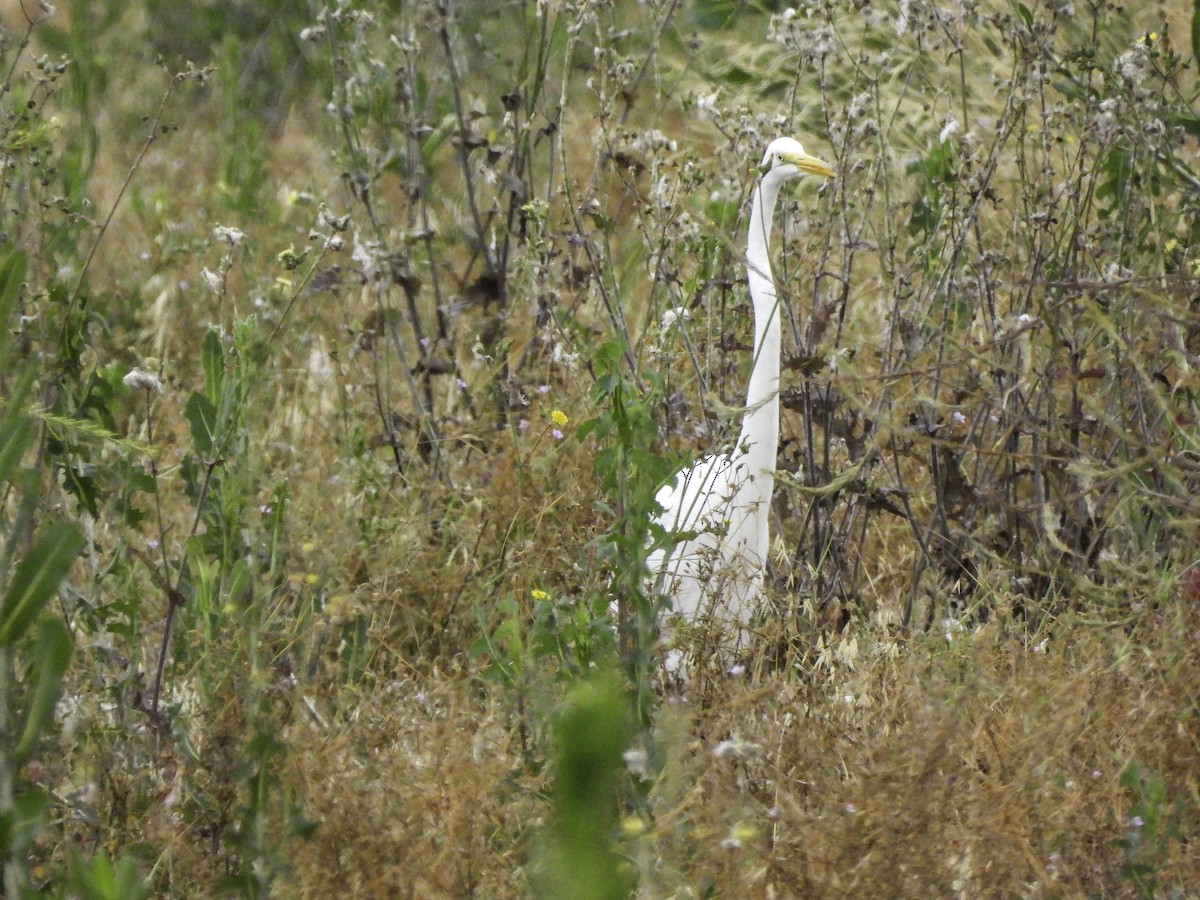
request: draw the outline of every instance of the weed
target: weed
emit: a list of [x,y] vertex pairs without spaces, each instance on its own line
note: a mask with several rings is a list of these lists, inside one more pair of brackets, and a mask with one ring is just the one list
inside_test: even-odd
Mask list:
[[1146,772],[1133,760],[1120,775],[1120,784],[1132,794],[1134,802],[1129,809],[1125,836],[1117,842],[1125,854],[1126,863],[1121,872],[1123,878],[1133,883],[1143,896],[1152,898],[1155,894],[1159,876],[1158,869],[1165,859],[1168,842],[1179,837],[1179,824],[1183,811],[1179,800],[1169,808],[1166,788],[1162,776],[1152,771]]

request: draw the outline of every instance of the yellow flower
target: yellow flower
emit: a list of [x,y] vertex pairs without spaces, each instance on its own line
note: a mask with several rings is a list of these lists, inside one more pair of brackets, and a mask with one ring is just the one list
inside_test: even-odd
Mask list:
[[622,833],[626,836],[631,837],[635,837],[639,836],[647,831],[647,822],[638,816],[634,815],[624,817],[621,821],[620,825]]
[[569,421],[568,417],[564,412],[559,409],[556,409],[551,412],[550,418],[554,425],[561,427],[566,425]]
[[546,591],[538,589],[533,589],[530,593],[531,597],[536,600],[546,600],[550,597]]

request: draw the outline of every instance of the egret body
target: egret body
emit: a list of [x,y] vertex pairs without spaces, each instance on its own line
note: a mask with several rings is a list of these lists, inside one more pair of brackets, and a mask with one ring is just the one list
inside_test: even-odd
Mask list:
[[[779,434],[779,393],[781,350],[781,326],[775,285],[771,274],[769,248],[776,200],[783,183],[807,174],[830,178],[836,173],[828,164],[807,154],[797,140],[781,137],[768,146],[753,193],[746,257],[754,320],[754,346],[743,420],[737,442],[730,453],[704,457],[661,488],[655,496],[662,510],[655,521],[681,538],[671,550],[655,549],[648,557],[648,567],[659,590],[672,598],[672,615],[692,623],[712,624],[704,631],[720,644],[704,650],[729,658],[748,644],[748,628],[760,593],[769,545],[769,509],[774,485]],[[678,654],[671,654],[667,667],[678,668]]]

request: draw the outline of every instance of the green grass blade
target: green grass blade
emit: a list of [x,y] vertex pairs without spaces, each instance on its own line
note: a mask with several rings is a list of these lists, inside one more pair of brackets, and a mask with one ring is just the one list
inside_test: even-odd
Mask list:
[[40,624],[36,646],[32,655],[33,661],[26,679],[28,686],[27,705],[12,758],[20,766],[34,750],[39,738],[51,720],[62,689],[62,677],[69,663],[71,654],[71,638],[66,626],[56,617],[46,617]]
[[33,433],[32,421],[26,417],[17,417],[0,425],[0,483],[6,483],[14,472],[30,443]]
[[1200,0],[1197,0],[1194,5],[1191,27],[1192,45],[1194,58],[1200,63]]
[[10,646],[19,640],[53,595],[85,543],[84,536],[73,523],[57,523],[47,527],[14,572],[0,611],[0,646]]
[[0,264],[0,322],[4,327],[0,329],[0,360],[4,359],[11,333],[8,324],[12,317],[26,273],[26,258],[24,253],[18,250],[10,253]]

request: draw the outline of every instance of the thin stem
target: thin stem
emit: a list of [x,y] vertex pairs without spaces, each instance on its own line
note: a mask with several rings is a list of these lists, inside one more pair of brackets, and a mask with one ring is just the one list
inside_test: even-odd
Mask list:
[[129,168],[101,226],[96,235],[81,267],[74,286],[69,295],[63,318],[60,340],[64,340],[68,330],[71,314],[80,297],[87,274],[103,239],[107,233],[122,200],[150,148],[161,133],[161,122],[168,101],[175,88],[185,77],[194,76],[203,77],[203,72],[190,72],[173,75],[162,97],[157,110],[151,120],[149,131],[134,161]]

